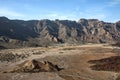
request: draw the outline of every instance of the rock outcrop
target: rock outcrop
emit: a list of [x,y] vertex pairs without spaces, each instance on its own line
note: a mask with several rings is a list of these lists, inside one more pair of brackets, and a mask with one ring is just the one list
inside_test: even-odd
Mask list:
[[33,60],[26,61],[23,63],[22,63],[17,67],[11,71],[9,71],[13,73],[14,72],[53,72],[62,70],[62,69],[58,67],[59,66],[52,64],[54,63],[48,62],[50,61],[40,62],[38,61],[33,59]]

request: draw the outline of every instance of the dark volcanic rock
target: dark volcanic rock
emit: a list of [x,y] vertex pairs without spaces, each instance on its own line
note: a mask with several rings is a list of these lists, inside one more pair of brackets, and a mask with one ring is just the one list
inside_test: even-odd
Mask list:
[[18,45],[19,44],[18,42],[23,45],[28,45],[28,43],[31,47],[32,45],[36,46],[45,45],[56,43],[87,43],[85,42],[98,43],[115,42],[119,41],[120,39],[120,21],[115,23],[108,23],[101,21],[100,21],[96,19],[80,19],[77,23],[76,21],[64,20],[56,20],[54,21],[45,19],[43,20],[31,20],[27,21],[19,20],[9,20],[8,18],[4,17],[0,17],[0,42],[3,42],[1,41],[8,43],[12,43],[10,42],[17,43],[15,42],[16,40]]

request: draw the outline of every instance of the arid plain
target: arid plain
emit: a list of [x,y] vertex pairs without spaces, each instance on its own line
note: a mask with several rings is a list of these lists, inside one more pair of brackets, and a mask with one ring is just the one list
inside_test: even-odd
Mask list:
[[[119,57],[120,53],[120,49],[119,47],[115,47],[108,44],[87,44],[83,45],[63,45],[47,47],[33,47],[29,48],[13,49],[8,49],[0,50],[0,80],[120,80],[120,73],[119,75],[120,68],[119,70],[120,64],[120,59]],[[10,72],[12,71],[17,67],[22,67],[19,65],[23,65],[24,62],[31,61],[29,60],[34,60],[38,61],[43,62],[47,61],[57,66],[62,69],[58,71],[45,71],[27,72],[23,72],[25,71],[19,72]]]

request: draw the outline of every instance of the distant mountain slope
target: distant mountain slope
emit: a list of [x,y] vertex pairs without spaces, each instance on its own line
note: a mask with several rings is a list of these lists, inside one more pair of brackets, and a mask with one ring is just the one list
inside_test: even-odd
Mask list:
[[120,39],[120,21],[115,23],[109,23],[97,20],[98,19],[80,19],[77,23],[76,21],[64,20],[56,20],[54,21],[45,19],[43,20],[31,20],[27,21],[19,20],[11,20],[5,17],[0,17],[0,42],[3,43],[3,42],[6,43],[27,45],[31,43],[34,44],[36,43],[38,46],[41,45],[52,43],[84,43],[88,42],[95,43],[103,43],[119,41]]

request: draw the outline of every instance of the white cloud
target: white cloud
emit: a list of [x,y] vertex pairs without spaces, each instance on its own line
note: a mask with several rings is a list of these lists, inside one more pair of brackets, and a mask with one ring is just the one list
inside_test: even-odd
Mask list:
[[120,0],[113,0],[109,2],[108,1],[108,6],[114,6],[120,4]]
[[83,11],[79,11],[80,13],[78,15],[83,18],[92,19],[97,19],[102,20],[106,19],[107,15],[108,14],[104,11],[104,7],[100,7],[99,6],[95,7],[90,7]]
[[83,11],[78,7],[76,7],[73,11],[69,12],[62,12],[64,13],[60,12],[53,12],[55,11],[47,13],[43,15],[42,14],[42,18],[47,19],[45,18],[53,20],[57,19],[64,20],[73,20],[77,21],[81,18],[92,19],[97,19],[102,20],[106,19],[107,15],[106,14],[100,7],[99,11],[98,8],[88,8],[88,9]]
[[49,13],[45,15],[44,14],[44,18],[55,20],[55,19],[66,20],[76,20],[76,16],[78,16],[72,13],[65,13],[55,12],[51,12],[53,13]]
[[94,15],[89,14],[85,16],[90,19],[96,19],[103,20],[107,17],[106,16],[105,14],[92,14]]
[[0,16],[1,16],[14,17],[24,17],[24,15],[20,13],[10,10],[4,8],[0,8]]

